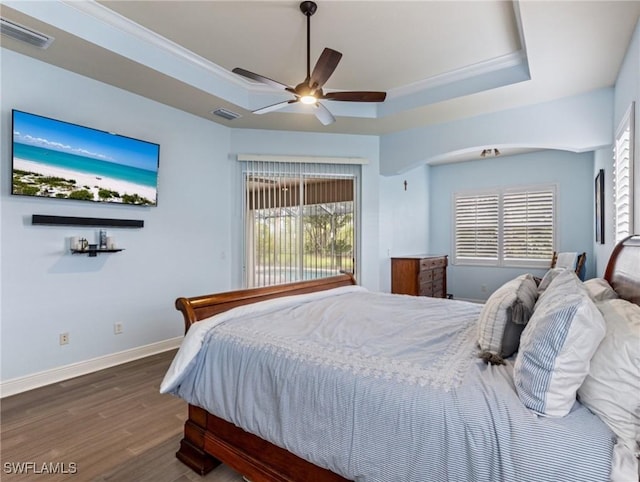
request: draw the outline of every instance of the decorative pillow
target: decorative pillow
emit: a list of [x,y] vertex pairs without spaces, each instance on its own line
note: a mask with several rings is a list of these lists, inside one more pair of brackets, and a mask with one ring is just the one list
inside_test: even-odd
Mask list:
[[578,392],[579,400],[606,423],[625,445],[631,449],[636,450],[636,443],[640,443],[640,306],[621,299],[616,299],[603,302],[597,305],[604,317],[606,325],[606,336],[594,354],[589,372]]
[[[557,290],[563,291],[564,290],[571,290],[570,286],[575,285],[575,280],[570,276],[565,275],[556,282],[554,282],[559,275],[568,271],[574,271],[564,268],[551,268],[547,273],[550,279],[547,283],[546,288],[543,284],[543,290],[539,289],[542,281],[538,287],[538,296],[534,310],[539,306],[547,295],[549,291],[552,293]],[[548,290],[552,283],[554,284],[554,290]]]
[[597,303],[601,301],[616,299],[620,297],[618,295],[604,278],[594,278],[584,281],[583,283],[587,290],[593,301]]
[[544,293],[544,297],[540,299],[520,341],[520,347],[514,366],[514,380],[518,395],[525,406],[541,415],[561,417],[569,413],[576,399],[576,393],[587,375],[592,357],[605,334],[605,323],[602,316],[573,270],[565,270],[556,276]]
[[545,274],[540,282],[538,286],[538,292],[541,293],[546,289],[554,278],[560,273],[567,268],[550,268]]
[[521,334],[533,311],[537,295],[537,288],[533,276],[529,274],[524,274],[504,284],[489,297],[481,312],[478,325],[479,345],[482,351],[481,356],[486,362],[500,364],[504,363],[501,357],[508,357],[517,351]]

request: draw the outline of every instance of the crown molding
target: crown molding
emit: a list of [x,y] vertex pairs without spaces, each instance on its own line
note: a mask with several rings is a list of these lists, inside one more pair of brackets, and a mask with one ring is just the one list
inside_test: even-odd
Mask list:
[[392,99],[411,95],[454,83],[470,80],[482,75],[493,73],[521,65],[527,60],[523,50],[515,52],[494,58],[447,72],[430,77],[417,82],[396,88],[390,89],[387,94],[387,97]]
[[181,60],[192,64],[230,82],[243,86],[244,82],[236,75],[197,54],[129,19],[93,0],[88,0],[80,2],[76,0],[58,0],[59,2],[118,30],[154,48],[159,49]]

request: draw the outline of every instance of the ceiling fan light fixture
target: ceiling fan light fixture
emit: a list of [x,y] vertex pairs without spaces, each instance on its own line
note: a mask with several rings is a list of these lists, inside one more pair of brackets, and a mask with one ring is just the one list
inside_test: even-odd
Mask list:
[[316,103],[318,99],[315,96],[311,95],[305,95],[299,98],[299,99],[301,103],[309,105],[314,104]]
[[492,155],[497,157],[502,153],[496,148],[492,148],[490,149],[483,149],[480,155],[480,157],[484,158]]

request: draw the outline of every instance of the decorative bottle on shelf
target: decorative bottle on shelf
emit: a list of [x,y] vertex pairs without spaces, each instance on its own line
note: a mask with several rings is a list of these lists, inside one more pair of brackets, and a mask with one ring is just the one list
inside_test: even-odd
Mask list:
[[107,249],[107,234],[106,230],[100,230],[99,233],[99,240],[98,245],[99,249]]

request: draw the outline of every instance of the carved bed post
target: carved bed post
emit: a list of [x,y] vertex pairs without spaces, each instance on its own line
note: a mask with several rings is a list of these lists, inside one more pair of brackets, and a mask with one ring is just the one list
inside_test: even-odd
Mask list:
[[176,453],[176,457],[185,464],[201,475],[205,475],[220,464],[221,462],[204,451],[204,444],[207,419],[207,412],[198,407],[189,404],[189,419],[185,422],[184,431],[184,437],[181,442],[179,450]]

